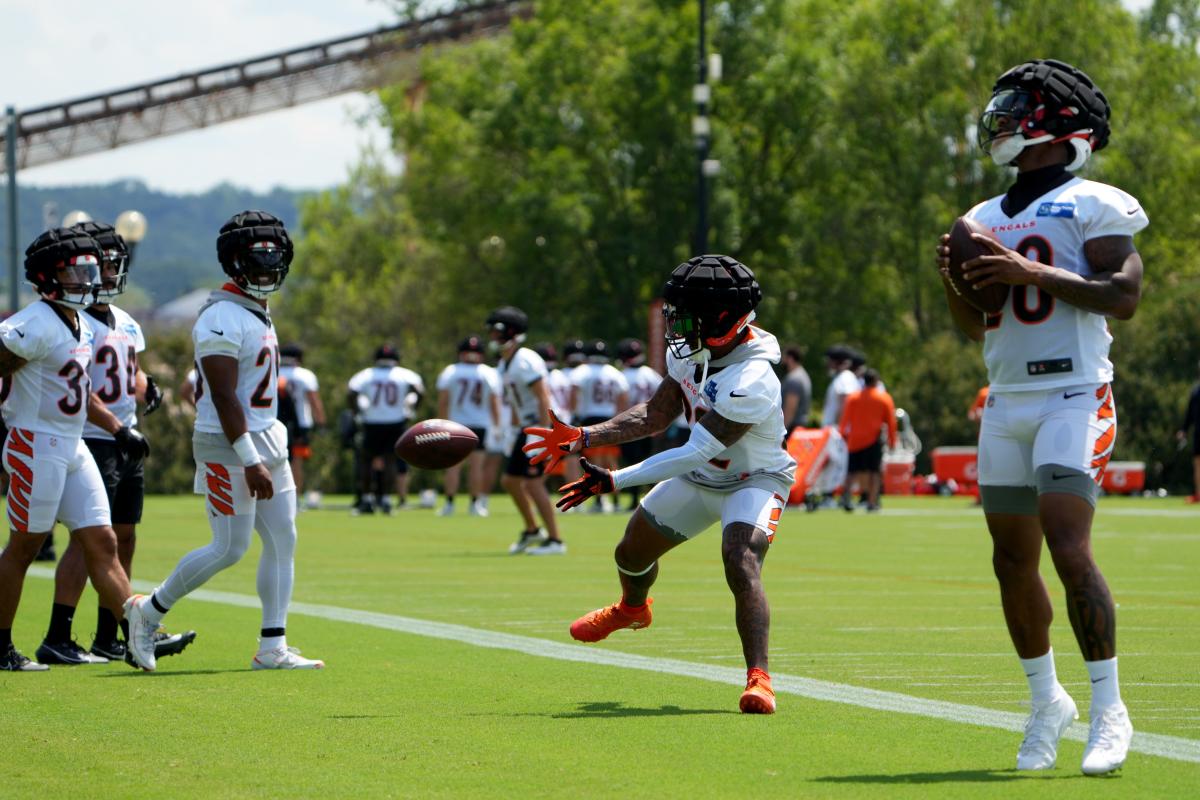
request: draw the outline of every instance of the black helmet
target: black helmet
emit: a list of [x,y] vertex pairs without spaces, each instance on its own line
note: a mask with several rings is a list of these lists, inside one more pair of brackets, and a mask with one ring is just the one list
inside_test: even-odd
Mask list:
[[303,347],[297,343],[289,343],[280,347],[280,355],[281,359],[291,359],[298,363],[302,361],[304,352]]
[[42,297],[71,308],[82,309],[95,303],[95,291],[100,282],[99,267],[103,254],[100,244],[88,234],[73,228],[54,228],[39,235],[25,251],[25,276]]
[[374,358],[378,362],[382,361],[399,362],[400,356],[398,351],[392,344],[386,343],[379,346],[375,352]]
[[588,340],[584,346],[583,353],[588,360],[595,363],[605,363],[609,360],[607,343],[601,339]]
[[693,258],[675,268],[663,289],[667,344],[677,358],[697,357],[708,347],[729,344],[753,320],[755,308],[762,298],[762,291],[751,270],[732,257],[721,255],[706,255]]
[[540,342],[532,348],[548,365],[553,364],[557,364],[558,360],[557,352],[553,344],[546,342]]
[[583,362],[585,355],[584,356],[585,345],[583,339],[573,339],[565,343],[563,349],[563,360],[566,365],[572,367],[576,366]]
[[490,332],[496,334],[495,338],[503,344],[516,339],[518,343],[523,341],[528,328],[528,316],[520,309],[509,305],[492,310],[485,321]]
[[459,342],[457,349],[457,353],[462,354],[467,352],[480,354],[484,353],[484,346],[482,340],[476,335],[469,335]]
[[[124,292],[126,286],[130,261],[130,251],[124,239],[112,225],[91,221],[77,223],[72,228],[92,237],[100,246],[102,251],[101,266],[101,281],[95,292],[98,303],[108,303]],[[106,281],[103,275],[103,267],[110,264],[116,269],[112,279],[114,285],[110,288],[104,285]]]
[[621,339],[618,344],[617,349],[618,358],[623,362],[629,365],[635,365],[634,362],[640,363],[644,361],[645,355],[644,345],[640,340],[633,338]]
[[978,123],[977,134],[979,147],[1000,164],[1010,164],[1026,146],[1047,142],[1069,142],[1075,157],[1067,168],[1073,170],[1082,167],[1091,153],[1103,149],[1109,138],[1111,109],[1105,96],[1084,72],[1062,61],[1046,59],[1030,61],[1012,68],[996,79],[992,96]]
[[254,297],[263,298],[279,289],[287,275],[294,255],[293,244],[283,224],[277,217],[262,211],[245,211],[231,217],[221,228],[217,240],[218,258],[225,272],[239,288]]

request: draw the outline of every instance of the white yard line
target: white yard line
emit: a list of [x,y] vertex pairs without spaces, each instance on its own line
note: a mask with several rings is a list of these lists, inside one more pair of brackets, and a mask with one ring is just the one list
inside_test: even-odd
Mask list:
[[[612,650],[374,612],[294,601],[289,608],[291,613],[385,629],[408,634],[565,661],[625,668],[700,679],[737,686],[745,684],[745,670],[740,667],[725,667],[623,653]],[[774,672],[772,682],[776,692],[873,709],[1019,732],[1023,730],[1026,715],[812,679]],[[1200,763],[1200,740],[1136,731],[1131,748],[1136,752],[1185,762]],[[201,589],[191,593],[188,599],[256,609],[261,606],[257,596]],[[1084,724],[1077,721],[1063,736],[1086,743],[1088,731]],[[54,571],[44,567],[30,567],[29,576],[53,580]],[[136,590],[147,592],[155,587],[146,581],[133,581]]]

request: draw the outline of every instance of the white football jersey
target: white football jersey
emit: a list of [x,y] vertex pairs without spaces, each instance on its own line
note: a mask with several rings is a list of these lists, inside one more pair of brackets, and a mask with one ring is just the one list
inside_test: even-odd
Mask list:
[[312,428],[314,424],[312,405],[307,394],[311,392],[317,392],[319,388],[318,379],[312,371],[299,365],[290,364],[279,367],[280,376],[287,382],[296,413],[297,426],[301,428]]
[[533,350],[521,347],[517,349],[510,360],[501,359],[497,370],[503,382],[505,397],[517,420],[523,426],[541,423],[538,401],[532,389],[535,384],[548,378],[548,373],[543,359]]
[[548,371],[547,384],[551,400],[551,406],[559,420],[570,425],[573,419],[571,404],[572,384],[569,376],[560,369],[553,369]]
[[411,370],[397,366],[372,366],[358,372],[349,380],[348,389],[359,394],[360,411],[363,422],[369,424],[395,424],[407,421],[411,415],[413,403],[408,397],[415,392],[424,395],[425,389],[422,378]]
[[447,391],[449,400],[448,418],[470,428],[485,429],[492,427],[491,398],[500,394],[502,390],[497,372],[489,364],[457,362],[444,367],[435,384],[438,391]]
[[[92,389],[124,426],[137,427],[136,379],[138,368],[138,354],[145,350],[145,341],[141,327],[130,315],[118,307],[110,305],[107,313],[90,308],[82,313],[88,316],[95,334],[92,362],[89,371]],[[85,420],[83,437],[93,439],[113,440],[112,434]]]
[[610,364],[585,363],[575,368],[570,375],[571,382],[577,391],[576,413],[580,419],[599,418],[610,419],[619,412],[618,403],[621,394],[628,396],[629,386],[623,374]]
[[689,481],[709,488],[728,490],[759,483],[786,496],[793,485],[796,462],[781,446],[786,432],[782,413],[781,386],[772,365],[781,361],[778,341],[772,334],[752,326],[750,337],[725,357],[711,361],[702,387],[698,385],[703,373],[702,367],[690,361],[678,359],[667,350],[667,374],[679,383],[683,391],[685,411],[692,425],[710,409],[733,422],[752,423],[752,427],[735,443],[703,467],[682,477]]
[[88,396],[91,388],[88,372],[93,350],[94,330],[86,314],[78,313],[79,331],[77,336],[48,301],[38,300],[0,323],[0,340],[6,349],[28,362],[10,377],[11,387],[2,408],[6,426],[68,437],[81,437],[86,416]]
[[848,369],[843,369],[835,375],[827,389],[822,414],[822,427],[839,425],[844,402],[846,397],[861,390],[861,386],[857,377],[854,372]]
[[[1059,300],[1033,286],[1011,286],[1008,300],[1001,314],[988,317],[983,351],[992,391],[1017,391],[1065,387],[1088,383],[1109,383],[1114,373],[1108,356],[1111,338],[1105,317]],[[1044,194],[1013,217],[1007,217],[1001,206],[1004,194],[973,207],[967,215],[989,226],[1004,245],[1031,259],[1084,276],[1093,274],[1084,254],[1084,242],[1102,236],[1131,236],[1148,225],[1148,218],[1137,200],[1118,188],[1076,177]]]
[[260,432],[269,428],[276,422],[278,398],[278,343],[275,328],[264,310],[257,312],[236,302],[221,299],[209,305],[202,311],[194,325],[192,335],[198,372],[196,391],[197,416],[194,430],[203,433],[222,433],[221,425],[209,391],[209,378],[204,374],[203,359],[208,356],[227,356],[237,359],[237,376],[236,395],[241,404],[249,432]]
[[629,386],[628,398],[630,405],[635,405],[648,402],[662,381],[662,377],[652,368],[645,365],[634,367],[627,367],[623,370],[623,374]]

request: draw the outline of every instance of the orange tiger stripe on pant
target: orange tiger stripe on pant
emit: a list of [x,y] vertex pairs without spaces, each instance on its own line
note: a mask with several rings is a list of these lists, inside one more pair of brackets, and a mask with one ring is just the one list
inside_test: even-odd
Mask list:
[[234,516],[234,505],[232,497],[232,482],[227,468],[221,464],[205,462],[207,470],[206,481],[208,492],[208,500],[213,509],[222,515],[227,516]]
[[1103,477],[1104,472],[1110,460],[1114,449],[1117,430],[1113,395],[1111,385],[1107,384],[1096,390],[1096,398],[1101,401],[1097,413],[1097,420],[1102,423],[1107,422],[1107,427],[1098,435],[1093,448],[1092,459],[1090,464],[1094,481],[1099,484]]

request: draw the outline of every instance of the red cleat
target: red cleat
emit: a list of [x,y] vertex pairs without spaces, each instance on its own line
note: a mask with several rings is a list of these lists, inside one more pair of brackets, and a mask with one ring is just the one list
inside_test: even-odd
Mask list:
[[773,714],[776,709],[775,696],[771,684],[771,677],[764,671],[757,668],[750,668],[747,674],[747,686],[740,699],[739,706],[742,713],[765,714]]
[[625,628],[637,629],[649,627],[652,621],[651,606],[654,598],[647,598],[645,605],[638,607],[627,606],[623,600],[616,604],[593,611],[576,620],[570,627],[570,633],[573,638],[582,642],[599,642],[615,631]]

